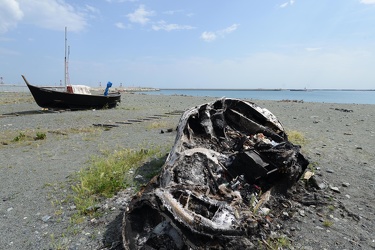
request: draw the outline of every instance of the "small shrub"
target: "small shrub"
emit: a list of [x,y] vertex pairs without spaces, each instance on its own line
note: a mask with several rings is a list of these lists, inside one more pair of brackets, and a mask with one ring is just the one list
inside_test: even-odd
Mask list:
[[153,158],[160,158],[163,154],[157,149],[146,150],[142,149],[137,151],[126,149],[109,153],[104,156],[97,156],[92,159],[89,168],[81,170],[77,176],[78,184],[71,186],[75,194],[74,201],[79,212],[83,214],[95,215],[96,213],[95,206],[100,198],[104,197],[106,198],[111,197],[124,188],[133,185],[133,174],[130,174],[130,170],[135,170],[143,164]]
[[300,132],[294,130],[287,132],[288,138],[288,140],[294,144],[300,145],[301,146],[305,145],[307,141],[303,134]]
[[26,137],[25,133],[21,132],[20,131],[19,135],[16,136],[13,140],[13,142],[18,142],[24,140]]
[[42,132],[37,132],[36,135],[37,136],[33,139],[38,140],[42,140],[46,139],[46,133]]
[[264,246],[266,250],[267,249],[275,250],[284,249],[290,249],[291,247],[291,243],[290,239],[285,236],[278,236],[280,237],[270,238],[269,238],[260,242],[260,246]]
[[334,211],[335,210],[335,206],[331,205],[329,205],[328,208],[330,211]]
[[291,245],[291,241],[286,237],[279,237],[277,240],[279,246],[283,248],[287,248],[285,247],[289,248]]
[[333,224],[333,222],[329,220],[324,220],[323,222],[323,226],[326,227],[331,227]]

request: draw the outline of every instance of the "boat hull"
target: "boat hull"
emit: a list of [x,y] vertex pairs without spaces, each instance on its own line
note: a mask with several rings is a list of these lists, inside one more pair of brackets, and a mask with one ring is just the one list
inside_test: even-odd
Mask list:
[[65,92],[56,91],[48,88],[39,87],[29,84],[25,77],[22,76],[24,80],[35,100],[38,105],[43,108],[56,109],[69,109],[74,110],[95,109],[99,109],[112,108],[116,107],[121,100],[121,93],[111,93],[107,96],[101,95],[93,95],[77,94]]

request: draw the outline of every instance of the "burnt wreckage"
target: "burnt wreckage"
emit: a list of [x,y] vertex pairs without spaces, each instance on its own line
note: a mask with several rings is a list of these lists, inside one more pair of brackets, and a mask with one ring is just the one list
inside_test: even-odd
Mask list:
[[197,249],[244,248],[251,243],[251,236],[260,232],[264,223],[265,212],[262,208],[266,207],[267,202],[274,193],[283,193],[299,179],[309,163],[300,152],[300,147],[289,142],[282,125],[271,112],[250,102],[234,99],[223,98],[211,103],[204,104],[186,111],[181,117],[174,146],[168,156],[160,175],[151,180],[145,188],[134,197],[124,213],[123,224],[123,242],[125,249]]

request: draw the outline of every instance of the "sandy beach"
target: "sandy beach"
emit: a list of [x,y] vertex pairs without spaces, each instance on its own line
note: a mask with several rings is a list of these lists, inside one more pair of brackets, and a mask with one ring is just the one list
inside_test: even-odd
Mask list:
[[[175,129],[182,113],[189,108],[216,99],[209,97],[174,96],[164,96],[122,93],[122,103],[117,108],[108,110],[99,110],[52,112],[43,110],[37,106],[29,93],[0,93],[0,249],[121,249],[121,219],[124,206],[131,198],[132,189],[125,190],[116,197],[104,201],[100,204],[105,214],[98,219],[87,218],[83,223],[71,225],[71,217],[75,210],[73,203],[64,202],[71,193],[71,176],[86,167],[90,158],[105,151],[111,151],[121,148],[135,149],[156,147],[171,148],[175,138]],[[375,249],[375,157],[374,152],[375,140],[375,105],[295,102],[291,101],[266,101],[250,100],[272,112],[283,124],[287,131],[298,131],[304,135],[306,142],[301,151],[309,160],[317,175],[328,185],[323,191],[331,203],[327,206],[301,205],[291,219],[283,224],[285,233],[291,240],[291,249]],[[46,135],[45,140],[29,140],[21,142],[12,142],[20,133],[34,135],[39,132]],[[323,225],[326,220],[333,222],[329,226]],[[171,133],[160,133],[169,129],[173,129]]]

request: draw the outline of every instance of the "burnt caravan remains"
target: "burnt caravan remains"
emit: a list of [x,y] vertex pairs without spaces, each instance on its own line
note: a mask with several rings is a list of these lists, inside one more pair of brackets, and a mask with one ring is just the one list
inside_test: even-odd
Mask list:
[[148,184],[131,202],[124,213],[123,224],[123,242],[125,249],[246,249],[252,245],[253,236],[261,234],[267,227],[267,204],[273,196],[285,193],[287,189],[297,182],[306,169],[308,162],[300,152],[300,147],[289,142],[283,126],[271,112],[248,101],[223,98],[213,102],[201,105],[186,111],[182,116],[178,125],[175,143],[159,175],[152,180]]

